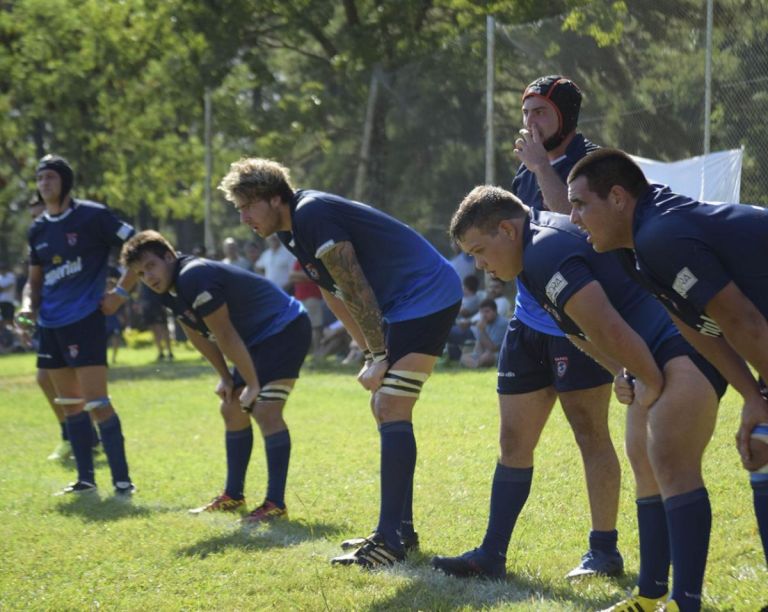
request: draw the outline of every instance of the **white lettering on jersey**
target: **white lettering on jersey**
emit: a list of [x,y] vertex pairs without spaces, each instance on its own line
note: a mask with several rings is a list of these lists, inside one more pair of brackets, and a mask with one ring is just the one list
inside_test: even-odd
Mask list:
[[337,243],[332,239],[319,246],[315,254],[315,258],[319,259],[326,253]]
[[698,278],[686,267],[683,267],[677,274],[673,286],[674,291],[684,298],[687,298],[687,295],[691,288],[698,282]]
[[79,256],[75,261],[69,260],[60,265],[53,268],[45,274],[44,283],[45,286],[52,286],[54,285],[64,278],[74,275],[82,271],[82,262]]
[[208,291],[204,291],[197,295],[192,305],[193,308],[198,308],[208,302],[212,299],[212,295]]
[[567,286],[568,282],[559,271],[549,280],[549,281],[545,287],[545,291],[547,296],[552,303],[556,305],[557,303],[557,298],[562,291]]

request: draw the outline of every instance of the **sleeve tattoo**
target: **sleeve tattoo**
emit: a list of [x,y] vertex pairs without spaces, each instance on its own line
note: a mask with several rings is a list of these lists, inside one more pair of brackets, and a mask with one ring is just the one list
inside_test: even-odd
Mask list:
[[357,323],[368,344],[368,349],[374,352],[385,350],[385,341],[382,327],[383,317],[375,295],[362,270],[355,254],[354,248],[350,242],[346,241],[337,244],[323,254],[320,258],[333,279],[344,303],[350,313]]

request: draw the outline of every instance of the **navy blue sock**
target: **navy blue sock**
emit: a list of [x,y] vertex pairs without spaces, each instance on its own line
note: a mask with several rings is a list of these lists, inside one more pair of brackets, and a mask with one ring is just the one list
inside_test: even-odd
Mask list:
[[402,516],[399,530],[402,537],[409,537],[415,534],[413,519],[413,478],[411,478],[406,494],[405,500],[403,506]]
[[753,492],[753,501],[755,514],[763,547],[766,563],[768,563],[768,474],[764,473],[757,473],[749,475]]
[[[128,468],[120,419],[117,414],[113,414],[111,417],[99,424],[99,428],[103,447],[111,470],[113,486],[120,482],[131,482]],[[91,448],[90,437],[88,447],[90,452]]]
[[388,546],[397,550],[401,549],[400,539],[397,531],[400,527],[403,516],[403,509],[409,486],[412,485],[417,453],[416,443],[412,423],[408,421],[392,421],[380,425],[381,454],[380,465],[380,493],[381,497],[379,523],[376,531],[383,537]]
[[701,596],[711,528],[711,508],[706,488],[702,488],[668,498],[664,501],[670,537],[670,545],[674,575],[672,597],[682,612],[697,611],[701,609]]
[[64,442],[69,440],[67,429],[67,422],[65,417],[65,420],[60,422],[61,434],[61,438]]
[[487,530],[481,546],[484,551],[495,559],[500,557],[505,559],[512,533],[518,517],[527,500],[532,485],[533,468],[518,468],[508,467],[498,463],[496,467],[493,480],[490,504],[490,513]]
[[244,498],[245,479],[251,456],[254,438],[252,428],[250,424],[246,429],[235,431],[225,431],[225,444],[227,464],[227,475],[224,493],[233,499],[239,500]]
[[84,481],[96,484],[95,480],[93,458],[91,447],[91,423],[89,414],[83,411],[73,416],[66,416],[67,433],[71,444],[77,467],[79,481]]
[[615,529],[610,531],[605,531],[591,530],[589,536],[589,546],[590,550],[596,550],[608,553],[614,553],[617,549],[618,532]]
[[667,520],[663,502],[660,495],[636,499],[638,523],[640,556],[640,566],[638,580],[638,589],[641,596],[652,598],[661,598],[668,590],[670,559],[670,553]]
[[288,429],[264,437],[268,471],[268,485],[266,498],[282,508],[285,508],[285,493],[291,449],[291,437]]

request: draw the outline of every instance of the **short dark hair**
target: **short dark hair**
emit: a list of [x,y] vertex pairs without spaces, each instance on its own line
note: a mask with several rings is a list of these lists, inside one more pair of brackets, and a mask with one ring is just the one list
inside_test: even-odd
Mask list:
[[586,177],[589,189],[603,199],[606,198],[612,187],[617,185],[622,187],[634,197],[638,198],[648,189],[649,183],[639,165],[625,152],[617,149],[602,148],[588,154],[576,163],[566,179],[569,184],[580,176]]
[[486,298],[480,303],[479,307],[480,309],[485,308],[490,308],[495,311],[499,311],[496,303],[494,299],[492,298]]
[[486,185],[476,187],[465,197],[452,217],[449,231],[450,235],[454,240],[459,241],[470,228],[475,227],[484,233],[495,234],[499,223],[503,220],[508,219],[521,218],[527,214],[528,209],[514,194],[499,187]]
[[164,257],[167,252],[175,254],[175,250],[171,243],[161,234],[154,230],[147,230],[138,233],[128,240],[122,247],[120,261],[123,266],[128,267],[139,261],[144,253],[149,252],[154,254],[159,257]]

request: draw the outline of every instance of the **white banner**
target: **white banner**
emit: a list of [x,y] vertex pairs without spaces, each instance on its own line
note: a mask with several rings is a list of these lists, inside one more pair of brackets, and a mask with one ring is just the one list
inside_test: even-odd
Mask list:
[[712,153],[673,162],[664,162],[635,156],[631,156],[640,166],[650,182],[669,185],[673,192],[686,195],[700,201],[736,203],[740,202],[740,188],[743,153],[743,148]]

